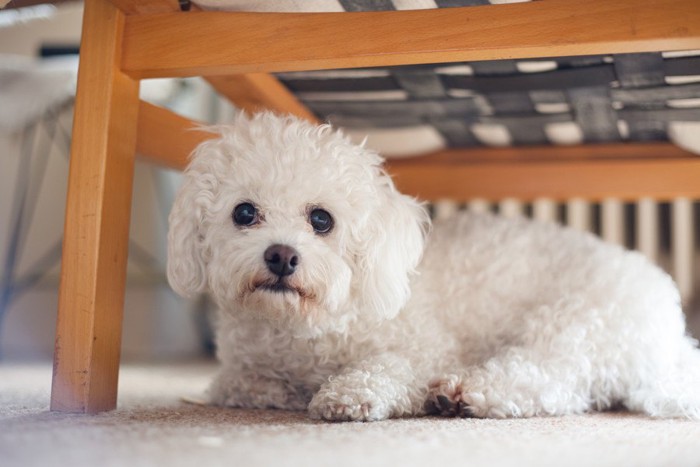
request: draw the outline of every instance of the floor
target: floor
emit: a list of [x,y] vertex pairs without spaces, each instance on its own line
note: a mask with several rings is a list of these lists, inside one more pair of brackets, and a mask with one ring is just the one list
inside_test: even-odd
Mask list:
[[476,466],[700,466],[700,422],[681,420],[654,420],[626,413],[613,413],[521,420],[492,420],[427,418],[394,420],[376,423],[348,423],[334,424],[311,421],[302,413],[211,408],[186,402],[182,399],[196,397],[203,391],[216,368],[212,362],[124,364],[121,372],[119,407],[116,411],[95,416],[56,414],[47,411],[51,369],[49,364],[0,364],[0,465],[6,467],[23,466],[175,466],[198,465],[292,466],[331,465],[338,467],[359,465],[368,466],[466,465]]

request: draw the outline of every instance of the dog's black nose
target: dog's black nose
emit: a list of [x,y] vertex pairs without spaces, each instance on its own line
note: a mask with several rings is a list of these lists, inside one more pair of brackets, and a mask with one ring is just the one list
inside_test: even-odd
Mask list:
[[300,260],[300,255],[295,249],[287,245],[276,244],[267,248],[264,254],[264,259],[269,270],[274,274],[281,277],[293,274]]

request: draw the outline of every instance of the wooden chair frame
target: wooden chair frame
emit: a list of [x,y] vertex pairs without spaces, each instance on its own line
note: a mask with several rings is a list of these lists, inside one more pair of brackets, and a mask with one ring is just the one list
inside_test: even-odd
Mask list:
[[[518,58],[700,49],[700,11],[695,0],[546,0],[508,5],[397,12],[292,14],[180,11],[177,0],[86,0],[73,133],[51,401],[52,411],[95,413],[115,408],[116,401],[134,158],[136,152],[166,166],[182,168],[191,149],[208,135],[188,130],[194,123],[168,111],[139,101],[139,79],[159,77],[203,76],[233,102],[246,109],[269,108],[315,119],[269,72]],[[661,199],[700,195],[700,159],[668,144],[630,144],[589,147],[451,151],[388,165],[401,190],[427,198],[514,197],[530,199],[540,196],[630,199],[644,195]]]

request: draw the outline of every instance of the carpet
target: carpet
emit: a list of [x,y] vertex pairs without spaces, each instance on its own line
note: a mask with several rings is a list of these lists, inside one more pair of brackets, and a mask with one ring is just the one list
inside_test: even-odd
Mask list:
[[48,412],[51,370],[50,365],[0,363],[0,463],[3,467],[26,466],[218,466],[382,466],[454,465],[489,466],[700,466],[700,422],[681,420],[657,420],[626,413],[609,413],[537,419],[497,420],[423,418],[392,420],[375,423],[326,423],[309,420],[304,413],[264,410],[221,409],[183,402],[183,397],[195,397],[203,391],[216,368],[212,362],[123,364],[120,380],[119,408],[115,411],[94,416],[60,414]]

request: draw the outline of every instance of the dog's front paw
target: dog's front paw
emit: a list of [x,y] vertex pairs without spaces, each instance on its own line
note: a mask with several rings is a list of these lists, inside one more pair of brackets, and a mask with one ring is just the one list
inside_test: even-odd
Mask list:
[[361,391],[354,391],[338,392],[321,389],[312,399],[308,408],[310,416],[315,419],[321,419],[329,421],[375,421],[385,419],[389,417],[389,411],[382,402],[367,390]]
[[324,383],[313,397],[308,408],[312,418],[334,421],[373,421],[419,413],[423,394],[414,383],[413,373],[407,361],[403,358],[388,353],[381,356],[359,362],[351,367],[345,368],[340,374],[332,376]]
[[317,419],[321,419],[329,421],[371,421],[370,414],[371,405],[369,403],[351,404],[328,403],[318,407],[309,407],[309,411],[312,418]]

